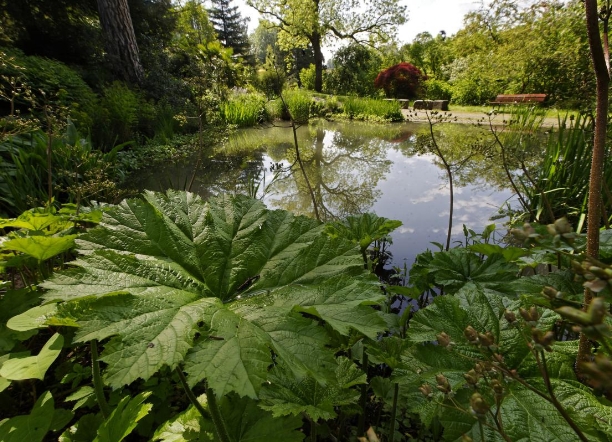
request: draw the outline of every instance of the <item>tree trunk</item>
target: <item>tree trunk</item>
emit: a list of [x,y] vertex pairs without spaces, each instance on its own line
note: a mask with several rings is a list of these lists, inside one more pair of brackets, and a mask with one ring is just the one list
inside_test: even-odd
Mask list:
[[[597,0],[585,0],[585,5],[587,32],[592,60],[597,82],[596,91],[597,96],[595,126],[592,161],[590,173],[587,228],[587,255],[594,258],[598,258],[599,246],[599,240],[602,181],[607,127],[607,120],[609,96],[608,91],[610,79],[599,28]],[[591,346],[586,336],[581,333],[579,348],[578,361],[588,361],[591,356]],[[589,289],[585,289],[583,307],[584,309],[588,308],[593,296]]]
[[321,36],[317,31],[311,35],[310,41],[313,49],[315,62],[315,92],[322,92],[322,87],[323,83],[322,79],[323,65],[323,55],[321,45]]
[[106,50],[115,74],[124,80],[136,84],[141,84],[144,78],[144,72],[139,57],[139,53],[127,0],[97,0],[101,26],[104,34]]

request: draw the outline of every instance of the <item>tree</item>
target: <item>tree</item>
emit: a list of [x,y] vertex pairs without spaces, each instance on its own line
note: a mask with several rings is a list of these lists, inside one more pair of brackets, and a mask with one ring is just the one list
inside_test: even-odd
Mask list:
[[323,59],[322,46],[326,39],[349,39],[359,43],[372,45],[374,42],[387,40],[395,33],[398,25],[406,22],[405,6],[400,5],[398,0],[374,0],[366,2],[355,0],[248,0],[247,3],[271,21],[271,25],[279,29],[279,37],[282,45],[286,47],[297,47],[306,48],[309,43],[314,51],[315,65],[315,90],[320,92],[322,88]]
[[217,34],[217,37],[224,47],[233,49],[234,54],[244,56],[248,55],[250,47],[247,34],[247,20],[242,18],[237,6],[230,6],[231,0],[212,0],[213,7],[208,10],[209,18]]
[[144,72],[140,61],[139,52],[127,0],[97,0],[98,7],[100,18],[100,22],[104,33],[106,49],[113,69],[119,77],[127,81],[138,84],[142,83],[144,79]]
[[377,52],[361,45],[356,44],[352,44],[338,50],[334,56],[333,61],[333,67],[328,74],[325,81],[326,87],[326,91],[341,95],[354,94],[361,96],[365,96],[372,95],[376,92],[374,86],[374,80],[381,67],[381,59]]
[[410,63],[403,62],[388,68],[380,72],[376,78],[374,83],[375,87],[384,89],[387,97],[404,98],[414,98],[418,95],[422,81],[426,80],[426,76],[423,75],[420,70]]

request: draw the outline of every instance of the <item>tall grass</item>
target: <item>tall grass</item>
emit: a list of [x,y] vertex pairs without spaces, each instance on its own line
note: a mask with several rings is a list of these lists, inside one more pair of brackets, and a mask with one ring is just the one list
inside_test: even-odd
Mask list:
[[[531,218],[542,223],[552,223],[555,219],[565,216],[576,225],[578,231],[582,230],[587,214],[587,209],[590,167],[592,154],[593,120],[583,115],[558,117],[558,129],[546,135],[538,131],[542,120],[538,116],[531,118],[526,115],[520,115],[517,124],[522,128],[510,136],[514,144],[514,156],[523,172],[518,178],[519,187]],[[604,169],[603,200],[603,224],[608,224],[612,214],[612,168],[608,167]],[[531,167],[525,163],[519,149],[527,147],[527,143],[520,144],[521,140],[529,139],[530,143],[539,142],[544,146],[541,163]],[[610,163],[610,153],[606,158],[606,164]]]
[[389,101],[366,98],[351,97],[343,100],[343,114],[351,119],[370,121],[404,121],[399,102],[395,101]]
[[256,94],[240,94],[232,97],[227,101],[220,105],[220,111],[222,119],[228,124],[240,127],[251,127],[262,123],[268,119],[264,96]]

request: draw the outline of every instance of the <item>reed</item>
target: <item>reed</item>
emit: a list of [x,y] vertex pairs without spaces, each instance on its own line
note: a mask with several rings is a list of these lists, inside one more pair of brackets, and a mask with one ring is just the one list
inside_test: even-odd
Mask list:
[[342,101],[343,107],[343,114],[351,119],[370,121],[390,121],[395,122],[404,120],[399,102],[395,101],[390,101],[368,98],[350,97]]
[[268,120],[268,114],[266,109],[265,100],[262,95],[254,94],[240,94],[232,97],[227,101],[220,105],[220,110],[221,116],[225,123],[239,127],[251,127],[264,122]]

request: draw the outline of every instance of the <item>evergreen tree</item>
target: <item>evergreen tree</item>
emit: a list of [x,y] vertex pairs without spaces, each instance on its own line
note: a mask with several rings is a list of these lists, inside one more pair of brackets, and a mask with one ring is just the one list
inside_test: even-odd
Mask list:
[[227,48],[232,48],[235,55],[247,56],[249,53],[249,42],[247,32],[247,20],[242,18],[237,6],[230,6],[232,0],[211,0],[212,7],[209,11],[209,18],[217,34],[219,41]]

